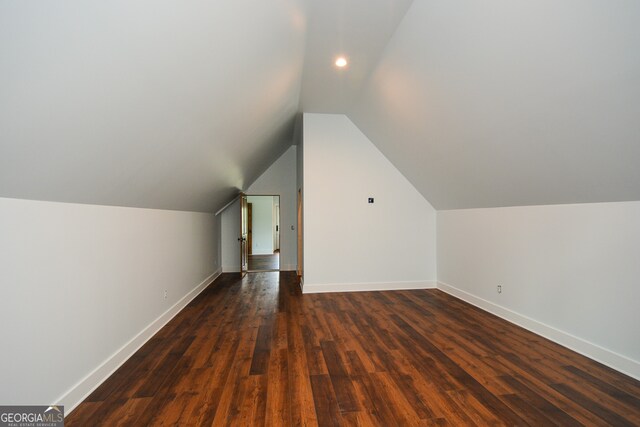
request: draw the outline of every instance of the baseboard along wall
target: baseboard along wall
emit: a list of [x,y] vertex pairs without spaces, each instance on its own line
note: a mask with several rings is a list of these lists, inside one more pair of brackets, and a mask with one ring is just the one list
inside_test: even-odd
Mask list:
[[427,281],[412,281],[390,282],[351,283],[316,284],[309,284],[301,285],[303,294],[320,293],[345,292],[382,291],[385,290],[400,290],[423,289],[428,289],[435,288],[437,282],[432,279]]
[[530,331],[594,360],[636,379],[640,380],[640,362],[634,360],[597,345],[533,319],[459,289],[449,284],[438,281],[437,288],[455,297]]
[[191,291],[147,326],[134,337],[100,365],[60,397],[56,402],[64,402],[66,416],[70,413],[121,366],[150,339],[216,279],[220,276],[222,270],[218,269],[199,284]]

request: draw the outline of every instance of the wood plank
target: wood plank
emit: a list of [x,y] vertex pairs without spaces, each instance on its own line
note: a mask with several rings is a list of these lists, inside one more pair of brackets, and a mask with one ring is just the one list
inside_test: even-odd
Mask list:
[[359,406],[355,397],[355,392],[347,371],[346,367],[335,342],[331,341],[321,341],[321,346],[324,357],[339,407],[342,412],[351,412],[359,410]]
[[636,425],[610,409],[592,399],[582,392],[572,387],[565,384],[551,384],[551,387],[558,391],[578,404],[596,415],[608,423],[618,426],[627,426],[631,427]]
[[546,398],[535,392],[518,380],[510,376],[503,376],[499,378],[505,382],[514,390],[515,390],[519,397],[523,399],[535,409],[544,414],[549,419],[562,426],[578,426],[581,424],[547,400]]
[[314,402],[318,423],[321,426],[340,426],[342,423],[342,419],[340,415],[340,410],[331,382],[329,375],[312,375],[311,380]]

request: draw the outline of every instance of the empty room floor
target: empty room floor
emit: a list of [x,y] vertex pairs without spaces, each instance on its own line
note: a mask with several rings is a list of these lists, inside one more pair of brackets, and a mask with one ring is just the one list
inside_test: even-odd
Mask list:
[[617,372],[437,290],[396,291],[301,295],[295,273],[269,273],[222,275],[181,312],[66,418],[66,426],[85,425],[381,425],[640,425],[640,382]]

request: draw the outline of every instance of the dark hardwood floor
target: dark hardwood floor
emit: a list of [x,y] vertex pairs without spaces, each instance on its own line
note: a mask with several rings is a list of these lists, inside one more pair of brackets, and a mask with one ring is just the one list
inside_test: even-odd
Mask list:
[[455,425],[617,425],[640,425],[640,382],[626,376],[436,290],[300,295],[295,273],[250,273],[242,280],[238,274],[221,276],[168,324],[66,418],[66,426],[127,425],[136,426],[157,425],[378,425],[382,426]]
[[279,270],[280,266],[279,260],[280,256],[278,252],[270,255],[248,255],[248,271],[260,271],[275,270]]

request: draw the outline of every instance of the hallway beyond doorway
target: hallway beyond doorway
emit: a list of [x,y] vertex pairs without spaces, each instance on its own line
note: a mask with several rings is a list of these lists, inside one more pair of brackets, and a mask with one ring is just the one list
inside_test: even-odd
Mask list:
[[248,272],[257,271],[278,271],[280,267],[279,258],[279,253],[275,253],[271,255],[248,255]]

